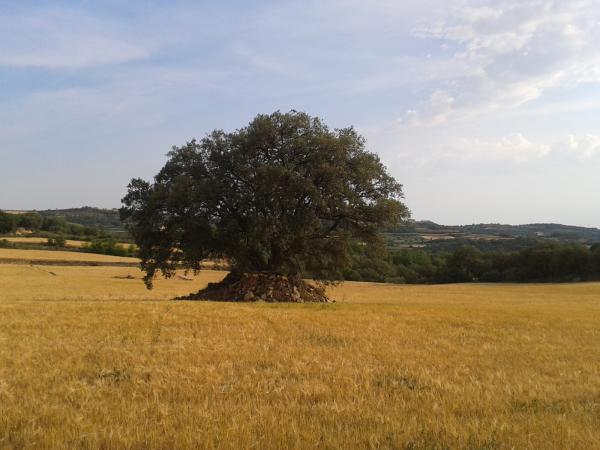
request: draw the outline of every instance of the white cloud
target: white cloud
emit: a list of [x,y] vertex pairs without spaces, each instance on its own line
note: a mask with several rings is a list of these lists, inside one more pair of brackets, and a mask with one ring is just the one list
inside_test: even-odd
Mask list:
[[417,110],[408,110],[403,118],[399,121],[410,126],[433,125],[437,125],[445,122],[447,118],[453,111],[453,105],[456,99],[444,91],[435,91],[430,96],[428,100]]
[[563,157],[572,159],[573,157],[577,160],[583,162],[589,161],[593,158],[600,156],[600,135],[587,134],[582,136],[569,135],[566,139],[558,143],[554,147],[555,151]]
[[[526,121],[519,123],[519,116],[514,121],[510,117],[498,123],[495,116],[485,119],[423,125],[420,121],[419,113],[415,111],[408,114],[400,125],[393,123],[383,126],[359,129],[366,137],[371,149],[381,153],[384,160],[395,173],[414,172],[434,178],[448,171],[468,176],[478,173],[507,173],[535,169],[569,167],[573,169],[600,165],[600,134],[581,132],[569,133],[549,121],[547,126],[556,128],[550,133],[529,130]],[[503,133],[499,130],[508,127],[520,131]],[[430,120],[443,116],[439,114],[430,116]]]
[[152,53],[152,46],[146,41],[128,36],[126,29],[107,19],[101,19],[76,10],[58,9],[47,9],[19,15],[0,14],[0,66],[28,68],[69,69],[126,62],[146,58]]
[[477,139],[471,139],[463,138],[459,140],[456,147],[458,151],[462,156],[462,162],[470,162],[509,161],[517,163],[527,163],[538,160],[546,156],[550,153],[551,147],[546,144],[534,143],[520,133],[516,133],[494,141],[485,141]]
[[[455,99],[453,107],[456,116],[467,115],[471,116],[504,108],[514,108],[539,98],[550,89],[563,86],[572,86],[584,82],[600,82],[600,52],[596,44],[600,38],[600,8],[597,3],[587,0],[563,2],[532,0],[489,2],[475,5],[471,0],[455,3],[451,15],[431,25],[420,27],[414,34],[422,39],[438,41],[443,46],[456,49],[452,58],[470,67],[447,87],[447,95]],[[429,114],[434,122],[439,120],[435,112],[427,114],[427,105],[420,114],[423,120]]]
[[551,143],[535,142],[527,138],[522,133],[516,133],[494,141],[488,141],[476,139],[461,138],[455,148],[456,154],[461,155],[461,163],[507,161],[520,164],[538,164],[546,161],[552,163],[575,165],[588,163],[600,156],[600,135],[589,134],[579,135],[571,135]]

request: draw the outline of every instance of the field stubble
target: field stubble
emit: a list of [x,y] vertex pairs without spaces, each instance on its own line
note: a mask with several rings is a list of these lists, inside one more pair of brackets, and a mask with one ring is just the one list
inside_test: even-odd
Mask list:
[[112,263],[123,263],[138,264],[140,259],[129,257],[124,257],[91,253],[87,253],[72,251],[46,250],[10,249],[0,248],[0,264],[5,263],[14,263],[32,261],[46,261],[50,262],[54,261],[69,262]]
[[223,277],[223,272],[206,271],[192,281],[182,279],[158,280],[154,291],[145,291],[136,269],[108,267],[39,267],[0,265],[0,448],[308,448],[600,448],[600,284],[395,286],[350,282],[329,291],[338,303],[326,305],[246,304],[165,301]]

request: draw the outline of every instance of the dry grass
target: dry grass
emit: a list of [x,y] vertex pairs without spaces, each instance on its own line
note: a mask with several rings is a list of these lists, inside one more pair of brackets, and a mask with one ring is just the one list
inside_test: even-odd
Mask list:
[[331,305],[233,304],[164,301],[224,275],[208,271],[193,281],[159,280],[155,291],[144,291],[140,281],[114,278],[140,272],[127,268],[32,267],[0,265],[0,448],[482,448],[600,449],[600,284],[399,286],[348,283],[331,291],[338,303]]
[[87,262],[130,263],[136,263],[140,260],[136,258],[113,256],[97,254],[77,252],[67,251],[43,250],[6,249],[0,248],[0,262],[17,260],[28,261],[69,261],[73,262],[78,261]]
[[143,273],[135,268],[107,267],[32,266],[22,265],[0,264],[0,301],[59,301],[64,300],[75,301],[79,300],[92,301],[119,300],[166,300],[198,290],[211,281],[219,281],[227,273],[209,270],[203,271],[199,277],[186,276],[194,281],[189,281],[176,277],[169,280],[158,279],[153,290],[147,290],[141,280]]

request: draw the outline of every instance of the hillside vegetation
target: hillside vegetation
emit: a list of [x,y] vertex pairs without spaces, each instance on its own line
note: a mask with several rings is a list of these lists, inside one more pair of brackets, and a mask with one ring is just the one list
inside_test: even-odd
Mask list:
[[[496,242],[497,250],[501,247],[519,250],[533,241],[540,239],[553,239],[563,241],[591,244],[600,242],[600,229],[591,227],[582,227],[549,223],[545,223],[518,225],[496,224],[448,225],[441,225],[431,221],[422,220],[420,221],[411,221],[401,227],[386,230],[389,242],[401,246],[421,244],[433,249],[448,249],[467,242],[476,245],[484,245],[490,241]],[[85,206],[77,208],[42,210],[37,211],[41,216],[53,218],[61,217],[67,222],[93,228],[98,228],[118,234],[124,233],[124,228],[120,220],[118,209],[105,209]],[[440,241],[445,241],[442,246]]]
[[433,252],[450,251],[466,244],[472,245],[482,250],[507,251],[517,251],[528,247],[542,240],[553,240],[572,243],[576,242],[589,245],[600,242],[600,228],[583,227],[546,223],[519,225],[493,224],[479,224],[452,226],[442,225],[429,221],[411,221],[404,225],[393,229],[386,230],[387,240],[391,247],[397,248],[416,247],[425,248]]
[[[399,228],[385,231],[385,245],[353,245],[351,253],[352,263],[341,276],[344,280],[401,283],[438,283],[479,281],[496,282],[536,282],[600,280],[600,229],[553,224],[534,224],[517,226],[494,224],[484,224],[460,226],[446,226],[427,221],[412,221]],[[46,243],[37,239],[55,239],[49,246],[117,256],[137,256],[137,248],[123,241],[130,238],[115,226],[119,223],[118,211],[85,207],[63,210],[51,210],[38,213],[0,214],[0,247],[31,249],[35,243],[40,251]],[[14,233],[19,224],[30,229],[35,237],[1,237],[2,221],[8,215],[11,229]],[[88,242],[74,245],[82,240]]]
[[44,217],[61,217],[69,222],[85,226],[103,229],[112,232],[125,232],[120,219],[118,209],[106,209],[84,206],[85,207],[63,209],[45,210],[37,211]]
[[[82,219],[80,224],[69,221],[61,214],[44,214],[34,211],[13,211],[9,213],[0,210],[0,248],[27,249],[64,249],[118,256],[137,256],[137,248],[130,242],[121,242],[130,238],[124,231],[88,224],[93,223]],[[95,208],[80,208],[87,213],[93,213]]]

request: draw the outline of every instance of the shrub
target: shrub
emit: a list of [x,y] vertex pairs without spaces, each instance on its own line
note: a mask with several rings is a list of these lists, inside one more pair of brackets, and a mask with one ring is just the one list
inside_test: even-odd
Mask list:
[[58,235],[57,236],[49,237],[47,241],[47,245],[52,247],[61,248],[65,247],[66,243],[66,239],[62,236]]
[[39,213],[35,212],[30,212],[32,213],[27,213],[19,215],[17,223],[18,227],[23,228],[30,230],[35,231],[39,230],[42,226],[43,222],[43,217]]
[[95,239],[88,244],[84,245],[83,250],[90,253],[95,253],[116,256],[135,256],[137,252],[136,246],[132,244],[127,247],[120,245],[115,239],[110,238],[108,239]]
[[0,211],[0,234],[5,234],[12,233],[16,230],[17,224],[17,220],[15,215],[7,213],[3,211]]

